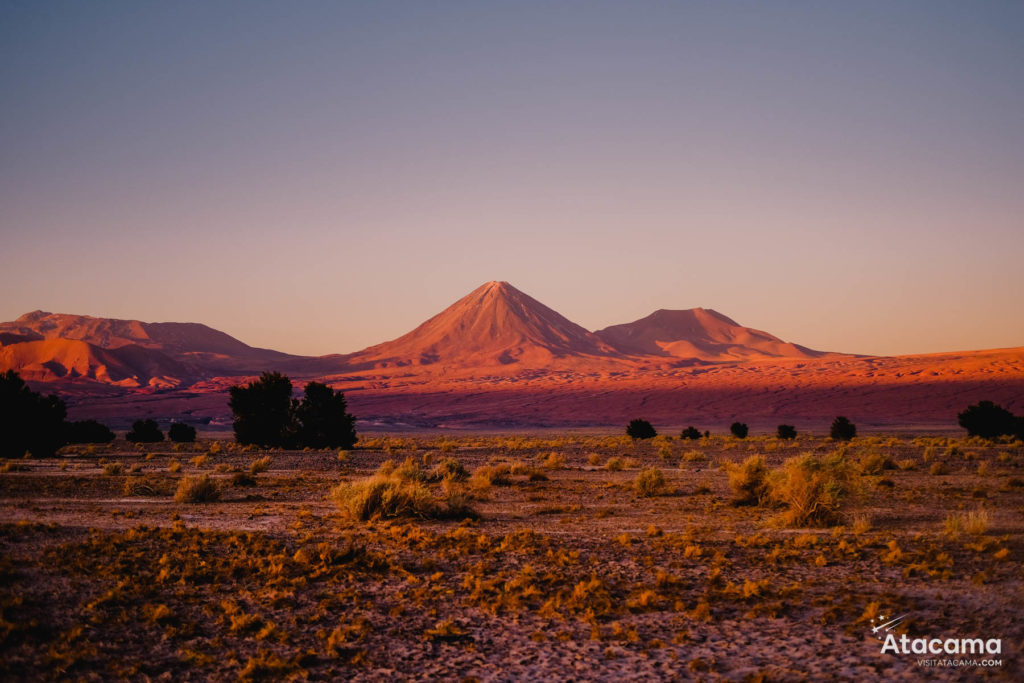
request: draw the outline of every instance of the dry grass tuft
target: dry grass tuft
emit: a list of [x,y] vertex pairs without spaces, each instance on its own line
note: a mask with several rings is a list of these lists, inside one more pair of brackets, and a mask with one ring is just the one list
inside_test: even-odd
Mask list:
[[197,503],[214,502],[220,499],[220,489],[216,482],[207,475],[187,476],[182,478],[179,483],[174,498],[177,503]]
[[634,490],[640,497],[651,497],[656,496],[663,492],[666,482],[663,472],[658,467],[653,467],[639,472],[633,483]]
[[734,505],[757,505],[762,503],[766,498],[768,490],[767,481],[768,469],[763,456],[751,455],[742,464],[728,463],[726,467],[730,486],[735,494],[733,501]]

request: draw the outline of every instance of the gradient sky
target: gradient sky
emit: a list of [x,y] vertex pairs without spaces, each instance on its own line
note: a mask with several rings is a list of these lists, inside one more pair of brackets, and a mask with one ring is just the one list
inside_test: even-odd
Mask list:
[[204,322],[254,345],[307,354],[346,352],[399,336],[487,280],[506,280],[590,330],[635,319],[659,308],[712,307],[746,325],[819,349],[891,354],[1024,345],[1024,2],[358,2],[0,2],[0,320],[35,309],[126,318]]

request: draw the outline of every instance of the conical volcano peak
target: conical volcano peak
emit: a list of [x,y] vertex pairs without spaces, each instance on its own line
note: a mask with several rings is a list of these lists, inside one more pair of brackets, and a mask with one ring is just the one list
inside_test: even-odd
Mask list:
[[392,341],[372,347],[356,355],[359,362],[405,365],[412,364],[463,367],[518,364],[522,367],[541,367],[549,365],[553,359],[566,359],[572,356],[602,356],[615,355],[615,351],[590,332],[504,281],[491,281],[482,285],[409,333]]

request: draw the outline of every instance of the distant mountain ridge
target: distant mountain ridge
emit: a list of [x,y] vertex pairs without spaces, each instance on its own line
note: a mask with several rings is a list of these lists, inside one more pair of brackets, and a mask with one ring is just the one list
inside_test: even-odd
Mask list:
[[826,354],[802,346],[784,341],[766,332],[742,326],[726,316],[712,309],[696,308],[683,310],[659,310],[646,317],[630,323],[611,326],[594,333],[616,348],[627,353],[697,359],[709,361],[745,360],[771,358],[816,358]]
[[254,347],[202,323],[152,322],[34,311],[0,325],[0,367],[16,369],[35,381],[86,380],[126,387],[184,387],[204,379],[252,374],[271,368],[305,376],[330,376],[366,369],[391,370],[414,368],[423,374],[471,374],[483,371],[506,375],[525,371],[632,372],[686,360],[715,363],[767,358],[811,358],[822,354],[740,325],[713,310],[659,311],[636,321],[591,332],[504,281],[488,281],[403,336],[350,354],[307,358]]

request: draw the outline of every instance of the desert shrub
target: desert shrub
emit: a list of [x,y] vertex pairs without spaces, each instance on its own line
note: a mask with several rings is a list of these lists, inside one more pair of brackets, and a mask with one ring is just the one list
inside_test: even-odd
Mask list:
[[194,427],[183,423],[176,422],[171,425],[168,431],[168,437],[172,442],[179,443],[193,443],[196,439],[196,431]]
[[862,457],[859,463],[861,474],[870,475],[874,475],[881,474],[884,469],[892,469],[896,466],[890,460],[880,453],[876,452],[871,452]]
[[970,406],[958,414],[958,422],[960,426],[967,430],[969,436],[976,436],[989,439],[1002,435],[1012,435],[1015,431],[1017,418],[1009,411],[994,402],[985,400]]
[[121,462],[112,462],[107,464],[103,468],[103,475],[120,475],[124,472],[124,468]]
[[65,424],[65,441],[70,444],[82,444],[109,443],[115,439],[115,434],[105,425],[95,420],[88,420],[69,422]]
[[254,474],[249,474],[242,472],[237,472],[232,475],[230,482],[233,487],[248,487],[257,485],[257,481]]
[[651,467],[638,473],[633,483],[634,490],[640,497],[651,497],[659,495],[662,491],[665,485],[665,478],[663,473],[658,467]]
[[434,468],[432,478],[436,480],[465,481],[469,478],[469,472],[459,460],[451,457],[447,457],[442,459]]
[[730,425],[730,433],[735,437],[741,439],[745,439],[750,431],[747,424],[739,422],[735,422]]
[[185,476],[179,482],[174,498],[177,503],[197,503],[214,502],[220,499],[220,487],[207,475],[200,476]]
[[255,475],[267,471],[272,463],[272,458],[269,456],[263,456],[252,461],[249,468],[250,474]]
[[767,491],[767,481],[768,469],[763,456],[752,455],[741,464],[731,463],[727,464],[726,469],[730,486],[735,494],[733,503],[737,505],[757,505],[765,500]]
[[929,474],[936,476],[941,476],[949,474],[951,470],[949,466],[944,462],[939,461],[932,464],[929,469]]
[[66,408],[65,403],[55,395],[44,396],[31,390],[13,369],[0,373],[0,458],[22,458],[28,450],[36,457],[52,457],[64,443]]
[[686,429],[682,430],[681,437],[683,439],[697,440],[701,438],[701,432],[696,428],[692,426],[688,426]]
[[159,428],[157,422],[151,419],[134,421],[131,431],[128,432],[125,437],[127,441],[135,443],[149,443],[162,442],[164,439],[164,434]]
[[123,495],[128,497],[139,496],[156,496],[159,492],[155,480],[145,477],[128,477],[125,482],[123,489]]
[[990,518],[988,511],[983,508],[968,512],[951,513],[944,519],[944,530],[950,536],[955,538],[963,532],[973,536],[980,536],[989,530]]
[[784,440],[791,440],[796,438],[797,432],[793,425],[781,424],[777,426],[777,438]]
[[769,477],[769,496],[772,501],[787,507],[780,517],[781,522],[788,526],[826,526],[835,522],[840,511],[854,490],[853,467],[844,455],[836,452],[821,458],[808,453],[788,460],[778,469],[773,471]]
[[418,461],[413,456],[407,456],[403,463],[392,470],[391,475],[397,479],[418,482],[426,482],[428,479],[428,475],[421,467]]
[[650,439],[656,437],[657,433],[654,427],[646,420],[637,418],[630,421],[626,429],[626,434],[633,439]]
[[556,470],[563,469],[566,465],[566,459],[563,453],[551,452],[546,457],[542,464],[544,468],[551,470]]
[[429,519],[463,518],[477,516],[465,498],[451,492],[443,501],[434,496],[428,487],[421,482],[378,474],[356,482],[341,484],[331,491],[331,497],[343,513],[356,520],[365,521],[378,518],[387,519],[410,517]]
[[625,467],[625,463],[623,459],[619,457],[615,456],[608,459],[605,464],[605,469],[612,471],[622,471]]
[[830,427],[830,435],[832,439],[842,441],[851,441],[856,435],[856,426],[847,418],[843,416],[837,416],[832,423]]
[[468,482],[472,488],[484,490],[492,486],[508,486],[512,484],[511,475],[511,467],[507,464],[481,466],[475,469]]

